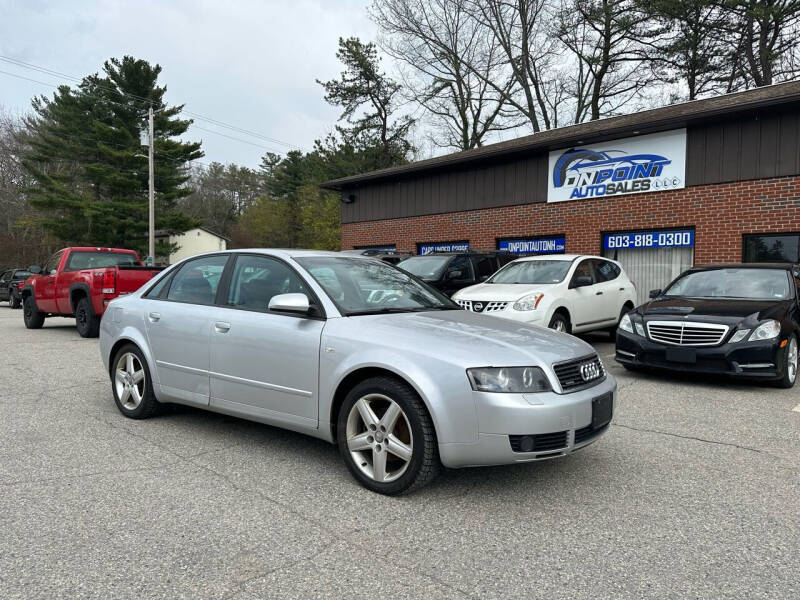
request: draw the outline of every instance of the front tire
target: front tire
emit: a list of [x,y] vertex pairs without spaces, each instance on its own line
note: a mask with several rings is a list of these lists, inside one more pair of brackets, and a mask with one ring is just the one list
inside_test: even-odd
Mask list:
[[160,412],[162,406],[155,397],[152,380],[147,363],[140,349],[133,344],[126,344],[119,349],[112,361],[111,379],[113,396],[118,409],[124,416],[134,419],[144,419],[154,416]]
[[46,316],[38,310],[33,295],[28,295],[24,298],[23,305],[23,315],[24,323],[27,329],[38,329],[42,328]]
[[783,370],[783,377],[776,382],[777,386],[781,388],[788,389],[792,388],[796,382],[798,371],[798,340],[796,335],[791,334],[785,351]]
[[99,336],[100,318],[94,314],[94,311],[88,298],[81,298],[78,303],[75,311],[76,323],[76,328],[80,336],[86,338],[94,338]]
[[435,432],[432,421],[422,400],[408,384],[390,377],[374,377],[357,384],[347,395],[337,416],[337,442],[346,465],[356,480],[371,491],[387,495],[399,495],[422,487],[434,479],[441,469]]
[[559,312],[556,312],[552,317],[548,326],[549,328],[560,332],[567,333],[571,333],[571,327],[569,321],[566,316]]

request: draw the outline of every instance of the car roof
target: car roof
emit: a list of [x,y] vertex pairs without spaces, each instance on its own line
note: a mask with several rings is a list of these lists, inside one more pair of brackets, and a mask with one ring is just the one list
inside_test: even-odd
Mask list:
[[553,260],[560,260],[568,262],[572,262],[579,259],[597,259],[606,260],[612,262],[616,262],[611,259],[593,255],[569,254],[544,254],[546,255],[523,256],[515,260],[515,262],[522,261]]
[[701,265],[690,268],[691,271],[697,271],[712,270],[732,268],[761,269],[774,269],[791,270],[800,265],[787,262],[781,263],[775,262],[769,263],[766,262],[762,263],[725,263]]

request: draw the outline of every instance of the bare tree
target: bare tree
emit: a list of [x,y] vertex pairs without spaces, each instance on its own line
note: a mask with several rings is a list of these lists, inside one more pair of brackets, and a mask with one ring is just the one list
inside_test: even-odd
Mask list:
[[791,79],[798,75],[798,50],[800,46],[800,0],[728,0],[727,7],[735,18],[731,20],[732,26],[731,30],[736,36],[735,56],[741,56],[742,60],[732,62],[732,79],[741,78],[741,84],[745,87],[759,87]]
[[564,0],[561,6],[555,32],[577,62],[581,79],[576,82],[576,122],[582,120],[584,111],[588,112],[588,118],[594,120],[620,112],[627,103],[638,96],[653,79],[652,71],[648,68],[641,68],[656,40],[664,31],[664,27],[656,23],[642,3],[632,0]]
[[406,82],[414,100],[421,105],[432,119],[435,130],[431,140],[441,147],[455,147],[463,150],[481,146],[489,132],[510,128],[518,124],[507,119],[506,104],[515,82],[502,67],[501,52],[494,37],[474,19],[468,8],[469,0],[375,0],[370,14],[382,30],[381,45],[386,53],[402,63],[409,75]]
[[570,99],[563,61],[563,48],[556,37],[550,35],[551,24],[555,14],[553,3],[549,0],[469,0],[470,10],[478,21],[489,31],[502,52],[504,63],[514,82],[514,87],[501,88],[491,80],[487,82],[499,93],[504,93],[506,102],[525,117],[534,133],[559,126],[559,108]]

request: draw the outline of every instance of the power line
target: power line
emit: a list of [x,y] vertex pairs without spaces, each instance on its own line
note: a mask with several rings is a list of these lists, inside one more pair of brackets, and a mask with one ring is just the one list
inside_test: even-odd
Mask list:
[[[216,125],[225,128],[257,138],[288,147],[303,150],[299,146],[254,131],[234,125],[197,113],[190,111],[184,109],[182,112],[187,115]],[[40,72],[48,75],[62,77],[74,81],[82,81],[79,78],[51,69],[9,57],[0,55],[0,60],[20,67]],[[116,88],[103,88],[115,93],[148,103],[152,105],[152,100],[127,92],[122,91]],[[31,79],[1,71],[0,72],[23,79],[25,79],[53,87],[59,87],[56,85]]]
[[194,124],[194,128],[234,140],[257,147],[268,150],[276,152],[281,152],[278,150],[239,138],[232,136],[216,131],[195,125]]

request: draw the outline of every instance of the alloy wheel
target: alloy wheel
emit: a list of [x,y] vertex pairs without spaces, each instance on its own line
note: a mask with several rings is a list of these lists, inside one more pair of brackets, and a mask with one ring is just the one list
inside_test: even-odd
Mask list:
[[555,331],[562,332],[566,332],[566,326],[564,321],[560,319],[554,323],[553,328]]
[[118,359],[115,370],[115,390],[120,403],[126,410],[133,410],[137,408],[141,402],[144,396],[146,383],[144,370],[139,358],[134,354],[130,352],[126,352]]
[[388,483],[401,477],[408,469],[413,453],[413,436],[408,418],[398,403],[383,394],[372,393],[364,396],[355,402],[348,415],[346,430],[346,440],[348,449],[355,464],[364,475],[379,483]]
[[791,337],[787,351],[787,369],[789,382],[792,383],[796,380],[798,368],[798,346],[796,337]]

